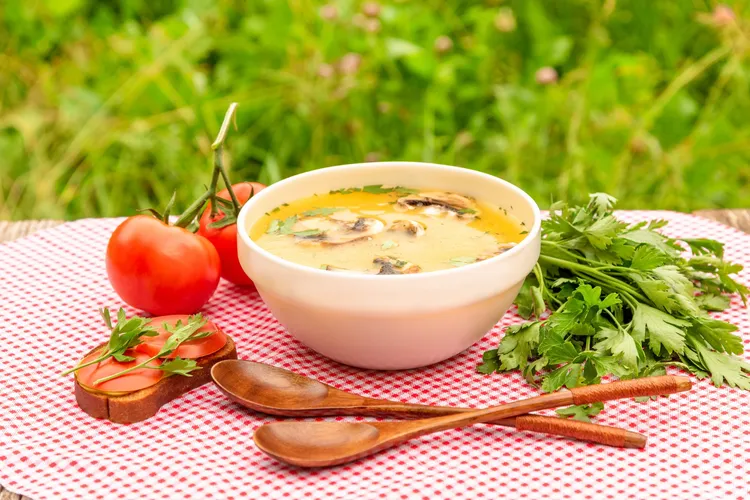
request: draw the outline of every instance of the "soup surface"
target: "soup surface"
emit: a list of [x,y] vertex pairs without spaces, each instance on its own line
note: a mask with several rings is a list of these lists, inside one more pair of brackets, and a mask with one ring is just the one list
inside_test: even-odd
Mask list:
[[260,247],[282,258],[300,264],[332,271],[377,274],[405,274],[434,271],[467,265],[503,253],[522,240],[526,234],[525,227],[509,215],[500,207],[454,193],[432,190],[421,190],[398,187],[378,186],[344,189],[300,199],[278,207],[264,215],[250,230],[250,236]]

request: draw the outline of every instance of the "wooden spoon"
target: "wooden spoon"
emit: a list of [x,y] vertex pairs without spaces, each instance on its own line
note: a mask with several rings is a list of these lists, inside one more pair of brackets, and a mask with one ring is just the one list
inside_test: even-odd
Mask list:
[[[221,391],[231,400],[241,405],[263,413],[291,417],[353,415],[413,418],[443,416],[474,411],[473,409],[412,404],[364,397],[340,390],[320,382],[271,365],[243,360],[225,360],[214,365],[211,371],[212,378]],[[619,428],[599,425],[554,417],[534,415],[523,415],[518,417],[501,419],[488,422],[527,431],[557,435],[616,447],[643,448],[646,443],[646,436]]]
[[256,445],[268,455],[282,462],[303,467],[325,467],[346,463],[406,441],[412,438],[436,432],[515,416],[534,411],[562,406],[588,404],[596,402],[627,398],[662,395],[685,391],[691,388],[690,378],[675,376],[660,376],[577,388],[544,395],[489,408],[459,414],[416,420],[357,423],[337,422],[280,422],[263,425],[256,430],[253,437]]

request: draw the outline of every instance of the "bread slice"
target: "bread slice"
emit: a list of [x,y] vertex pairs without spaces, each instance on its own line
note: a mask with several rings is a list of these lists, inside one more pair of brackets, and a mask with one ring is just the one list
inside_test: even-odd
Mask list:
[[[188,376],[175,375],[164,378],[152,386],[136,391],[117,396],[90,392],[83,388],[76,379],[75,384],[75,394],[77,402],[80,408],[92,417],[106,419],[116,423],[133,423],[148,419],[157,413],[163,405],[187,392],[204,384],[211,380],[211,367],[217,362],[228,359],[237,359],[236,347],[232,339],[227,335],[227,342],[222,349],[210,355],[195,359],[200,369],[193,372]],[[89,354],[102,347],[101,345],[93,349]]]

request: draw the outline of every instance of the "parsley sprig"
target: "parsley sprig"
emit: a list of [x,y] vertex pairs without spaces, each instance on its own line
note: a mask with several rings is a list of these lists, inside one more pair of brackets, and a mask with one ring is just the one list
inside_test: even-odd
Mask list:
[[103,361],[110,357],[114,357],[119,362],[124,362],[133,361],[133,357],[125,355],[125,351],[141,343],[144,336],[151,337],[159,335],[148,323],[149,319],[136,316],[127,320],[124,309],[119,309],[117,316],[117,324],[113,327],[110,312],[107,307],[99,311],[103,320],[111,332],[109,342],[100,355],[91,361],[78,365],[68,370],[64,371],[61,375],[67,375],[83,368]]
[[173,328],[163,323],[163,328],[171,334],[157,354],[146,360],[134,366],[106,377],[101,378],[95,381],[94,386],[142,368],[157,369],[165,372],[167,376],[177,374],[190,377],[190,372],[199,369],[195,360],[176,357],[157,366],[150,366],[149,363],[156,359],[166,357],[173,353],[183,342],[203,338],[214,333],[210,331],[200,332],[196,331],[206,324],[206,321],[200,313],[189,317],[187,323],[177,322]]
[[[163,327],[170,335],[161,350],[153,357],[137,365],[96,381],[94,385],[113,379],[141,368],[156,369],[163,371],[168,375],[176,375],[190,376],[190,372],[200,368],[194,360],[177,357],[164,362],[158,366],[147,365],[155,359],[170,356],[183,342],[203,338],[214,333],[210,331],[198,332],[198,330],[207,323],[200,313],[189,317],[186,323],[179,321],[173,326],[164,323]],[[100,312],[105,323],[111,331],[109,342],[95,359],[78,365],[62,373],[66,375],[113,357],[119,362],[125,362],[134,361],[134,357],[125,355],[125,352],[143,342],[143,337],[153,337],[159,335],[149,323],[149,318],[135,316],[128,319],[123,308],[118,311],[116,325],[112,326],[110,311],[105,307]]]
[[[730,296],[737,293],[745,304],[749,290],[732,277],[743,267],[723,260],[723,244],[707,239],[672,239],[657,231],[667,223],[659,220],[631,225],[618,221],[612,212],[616,200],[607,194],[592,194],[587,206],[573,207],[560,203],[552,207],[550,218],[542,223],[543,236],[541,256],[533,271],[526,279],[516,300],[519,314],[529,321],[508,327],[497,349],[486,351],[478,370],[483,373],[520,370],[528,382],[548,392],[596,383],[605,375],[632,378],[663,374],[666,366],[676,366],[690,371],[700,378],[710,376],[716,386],[726,385],[750,390],[750,364],[736,356],[744,351],[734,325],[711,317],[707,311],[720,311],[729,307]],[[564,415],[588,419],[592,408],[576,408]]]

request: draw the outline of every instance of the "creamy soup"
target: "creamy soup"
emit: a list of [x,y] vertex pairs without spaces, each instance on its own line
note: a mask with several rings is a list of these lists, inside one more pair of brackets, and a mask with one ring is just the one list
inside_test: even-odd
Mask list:
[[261,248],[289,261],[334,272],[352,272],[374,274],[407,274],[440,270],[471,264],[503,253],[521,241],[526,234],[525,227],[500,207],[459,194],[434,190],[421,190],[377,185],[337,190],[326,194],[318,194],[284,204],[265,214],[250,230],[250,236]]

